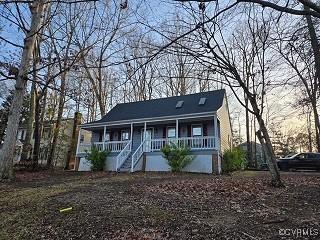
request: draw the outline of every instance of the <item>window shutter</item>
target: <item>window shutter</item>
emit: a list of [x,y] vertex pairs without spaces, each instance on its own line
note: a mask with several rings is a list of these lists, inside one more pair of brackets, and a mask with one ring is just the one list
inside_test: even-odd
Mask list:
[[113,133],[114,132],[110,131],[110,141],[114,140],[113,139]]
[[191,137],[191,125],[187,125],[187,133],[188,135],[186,136]]
[[203,136],[207,136],[208,135],[207,132],[207,125],[205,124],[203,124]]
[[166,127],[163,127],[163,138],[166,138],[166,129],[167,131]]
[[121,130],[119,130],[118,133],[118,141],[121,141]]

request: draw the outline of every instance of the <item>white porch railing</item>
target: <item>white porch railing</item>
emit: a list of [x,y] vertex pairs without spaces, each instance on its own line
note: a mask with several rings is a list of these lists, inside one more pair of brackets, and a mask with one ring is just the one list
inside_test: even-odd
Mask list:
[[90,152],[92,145],[92,143],[80,143],[78,147],[78,149],[77,153],[83,153]]
[[130,140],[127,144],[118,155],[116,159],[116,168],[117,172],[118,170],[128,157],[130,155],[131,151],[131,145],[132,141]]
[[134,172],[134,168],[137,163],[143,154],[144,152],[144,146],[146,141],[144,140],[143,140],[139,147],[136,150],[133,154],[132,156],[131,167],[131,172]]
[[148,140],[151,142],[150,151],[159,151],[166,145],[172,143],[176,144],[179,146],[187,146],[191,148],[191,150],[202,150],[213,149],[217,149],[218,144],[216,138],[212,136],[207,136],[203,137],[192,137],[176,138],[172,138],[154,139]]
[[105,144],[105,150],[110,150],[112,152],[121,152],[130,141],[130,140],[126,141],[112,141],[103,143]]
[[130,140],[126,141],[119,141],[101,142],[87,143],[80,143],[78,149],[78,154],[89,152],[90,152],[92,145],[96,146],[100,151],[104,150],[108,150],[112,152],[121,152],[127,145],[130,141]]

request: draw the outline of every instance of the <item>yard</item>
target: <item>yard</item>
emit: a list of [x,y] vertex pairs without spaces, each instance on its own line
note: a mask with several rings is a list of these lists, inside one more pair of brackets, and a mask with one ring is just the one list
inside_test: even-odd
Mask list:
[[[278,239],[282,237],[286,239],[319,239],[320,233],[320,173],[286,173],[282,175],[287,188],[275,189],[267,185],[268,177],[268,172],[246,172],[236,173],[231,176],[222,176],[191,174],[173,174],[143,173],[131,174],[48,172],[29,173],[19,172],[17,176],[17,180],[13,183],[0,183],[0,239],[138,239]],[[59,209],[73,207],[71,211],[60,213]]]

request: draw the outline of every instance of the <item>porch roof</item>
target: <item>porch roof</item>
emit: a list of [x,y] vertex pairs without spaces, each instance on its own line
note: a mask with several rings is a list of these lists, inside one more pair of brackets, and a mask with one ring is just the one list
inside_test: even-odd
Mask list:
[[[121,122],[136,121],[140,119],[164,119],[167,117],[176,117],[190,115],[200,115],[208,113],[213,113],[217,111],[222,105],[225,94],[225,89],[199,93],[158,99],[119,104],[112,109],[104,116],[100,120],[84,124],[81,126],[90,126],[99,125],[117,122]],[[204,104],[200,105],[198,101],[202,98],[206,99]],[[179,101],[183,101],[182,106],[177,108],[176,106]]]

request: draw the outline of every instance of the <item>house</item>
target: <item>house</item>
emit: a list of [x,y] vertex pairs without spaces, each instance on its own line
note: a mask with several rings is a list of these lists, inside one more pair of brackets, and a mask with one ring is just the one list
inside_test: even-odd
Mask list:
[[[251,140],[249,144],[250,144],[252,156],[252,162],[247,161],[247,167],[251,168],[254,167],[258,169],[260,169],[265,168],[265,167],[267,163],[267,157],[263,149],[262,145],[256,142],[252,141]],[[247,152],[247,142],[240,143],[238,147],[244,151]]]
[[[77,150],[77,156],[79,159],[79,171],[83,171],[90,170],[90,165],[86,159],[86,153],[94,145],[100,150],[106,149],[112,151],[106,160],[106,170],[111,171],[170,171],[170,168],[163,156],[161,150],[162,147],[171,142],[189,146],[195,158],[192,163],[185,167],[184,171],[192,172],[211,173],[221,173],[221,152],[232,147],[232,134],[227,101],[225,89],[187,95],[135,102],[118,104],[104,116],[100,120],[80,125],[81,132],[79,136]],[[83,134],[83,130],[91,133],[91,139],[85,139],[89,134]]]
[[[64,167],[68,153],[70,145],[70,140],[72,136],[72,132],[74,123],[74,118],[65,118],[61,120],[61,125],[59,133],[56,153],[53,160],[53,165],[59,167]],[[50,121],[44,121],[43,125],[42,130],[40,145],[39,160],[39,164],[46,164],[50,149],[53,135],[53,131],[55,122],[55,119]],[[21,157],[22,150],[23,144],[25,140],[27,131],[27,127],[25,125],[21,125],[18,129],[17,136],[17,143],[19,142],[22,144],[16,144],[17,150],[16,152],[15,163],[19,162]],[[34,145],[34,137],[32,132],[30,144],[29,158],[33,157],[32,156],[32,149]]]

